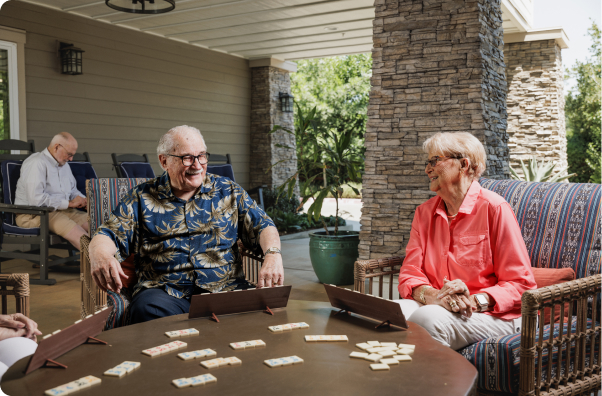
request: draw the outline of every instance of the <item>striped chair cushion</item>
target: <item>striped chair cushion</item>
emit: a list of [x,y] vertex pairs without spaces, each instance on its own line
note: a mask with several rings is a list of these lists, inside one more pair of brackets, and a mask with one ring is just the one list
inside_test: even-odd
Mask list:
[[129,179],[123,178],[119,179],[113,178],[88,179],[87,186],[88,212],[89,216],[90,234],[91,236],[101,224],[107,221],[111,213],[125,194],[139,184],[150,179],[144,178],[135,178]]
[[[486,339],[471,345],[459,351],[464,357],[476,367],[479,373],[478,388],[490,391],[498,391],[512,394],[518,392],[520,371],[520,352],[521,333],[506,336]],[[542,384],[545,380],[546,370],[548,362],[547,349],[543,352],[542,366],[543,377]],[[589,337],[586,341],[586,367],[589,367],[590,356]],[[544,330],[544,340],[549,340],[550,325],[545,325]],[[576,318],[574,318],[571,327],[571,334],[576,332]],[[557,323],[554,328],[554,337],[559,336],[559,326]],[[557,359],[553,359],[552,374],[557,370],[556,363]],[[599,343],[596,343],[595,362],[599,351]],[[571,349],[571,356],[574,357],[574,344]],[[588,320],[588,328],[591,328],[591,320]],[[573,358],[569,366],[572,367],[574,360]],[[567,329],[565,324],[564,332],[566,335]],[[539,362],[536,356],[535,365]],[[566,369],[562,366],[561,373]],[[566,350],[562,353],[566,357]],[[567,360],[563,357],[563,364]]]
[[481,186],[502,196],[512,207],[519,223],[524,240],[530,255],[532,267],[543,268],[573,268],[578,279],[600,273],[601,245],[600,241],[602,236],[600,207],[601,199],[601,185],[594,184],[527,182],[511,180],[492,180],[480,178]]

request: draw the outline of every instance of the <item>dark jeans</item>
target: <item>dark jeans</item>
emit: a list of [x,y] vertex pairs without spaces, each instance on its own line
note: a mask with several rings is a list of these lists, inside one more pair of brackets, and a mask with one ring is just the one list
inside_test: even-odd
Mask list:
[[[160,288],[152,288],[139,291],[133,298],[130,308],[130,324],[140,323],[168,316],[181,314],[189,312],[190,304],[190,298],[185,297],[180,299],[172,296]],[[239,280],[236,290],[245,290],[253,286],[245,280]],[[197,288],[194,294],[208,293],[208,291],[203,289]]]

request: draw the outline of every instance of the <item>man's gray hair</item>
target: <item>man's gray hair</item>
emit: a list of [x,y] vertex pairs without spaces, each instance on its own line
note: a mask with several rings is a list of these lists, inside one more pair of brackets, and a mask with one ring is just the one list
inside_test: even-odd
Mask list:
[[54,145],[55,144],[66,144],[70,142],[75,140],[73,136],[69,133],[67,132],[60,132],[53,137],[49,145],[49,147]]
[[157,147],[157,156],[161,155],[172,154],[176,146],[176,138],[185,136],[189,134],[198,134],[206,151],[207,146],[201,133],[198,129],[187,125],[183,125],[172,128],[160,138],[159,143]]

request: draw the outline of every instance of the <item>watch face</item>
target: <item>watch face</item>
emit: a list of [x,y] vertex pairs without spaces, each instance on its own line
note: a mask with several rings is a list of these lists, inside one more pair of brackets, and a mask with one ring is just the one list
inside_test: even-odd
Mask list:
[[477,302],[481,305],[486,305],[488,304],[487,300],[484,295],[477,294],[476,297]]

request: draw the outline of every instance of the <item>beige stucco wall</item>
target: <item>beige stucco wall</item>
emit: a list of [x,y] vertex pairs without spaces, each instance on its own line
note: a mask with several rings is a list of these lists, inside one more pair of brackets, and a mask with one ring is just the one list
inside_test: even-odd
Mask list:
[[[193,125],[203,132],[210,153],[231,154],[236,180],[246,188],[249,180],[250,140],[250,109],[251,75],[247,60],[76,16],[22,2],[11,1],[5,3],[0,10],[0,25],[26,31],[25,60],[27,137],[34,140],[38,149],[45,147],[53,135],[61,131],[69,131],[79,140],[79,151],[88,151],[95,169],[100,177],[116,177],[111,165],[110,153],[147,153],[151,156],[156,173],[161,171],[155,154],[158,138],[171,127],[184,124]],[[74,44],[83,49],[83,75],[73,76],[59,74],[58,69],[57,40]]]

